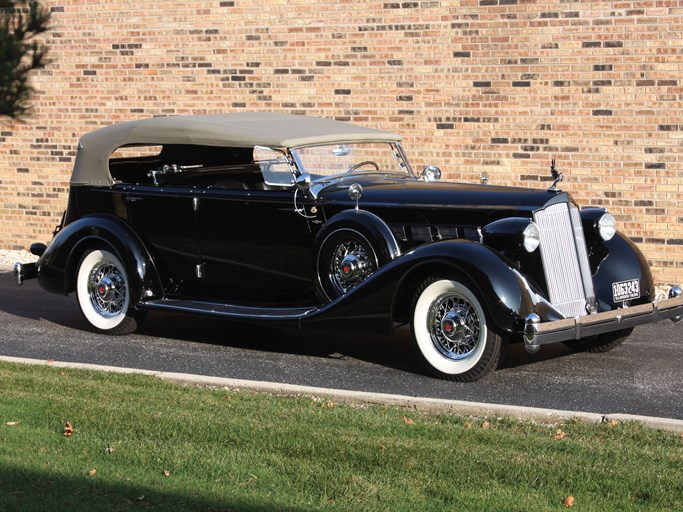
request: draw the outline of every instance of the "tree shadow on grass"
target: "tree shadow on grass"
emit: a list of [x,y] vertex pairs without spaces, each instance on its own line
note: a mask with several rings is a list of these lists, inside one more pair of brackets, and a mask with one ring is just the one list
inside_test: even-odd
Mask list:
[[108,482],[99,475],[87,475],[68,477],[47,472],[33,471],[22,468],[2,466],[0,470],[0,510],[5,511],[39,512],[84,511],[110,512],[137,510],[242,512],[258,512],[272,510],[287,512],[298,512],[310,509],[284,506],[273,501],[266,501],[246,496],[227,497],[222,499],[194,496],[151,488],[126,482]]

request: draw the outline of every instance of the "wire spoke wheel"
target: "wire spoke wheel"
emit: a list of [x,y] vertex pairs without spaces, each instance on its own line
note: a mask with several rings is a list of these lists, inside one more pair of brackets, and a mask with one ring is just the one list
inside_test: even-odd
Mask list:
[[437,376],[444,379],[458,381],[470,381],[477,380],[497,365],[501,350],[502,338],[488,328],[485,309],[471,288],[460,282],[446,279],[428,279],[418,288],[413,304],[413,335],[418,354],[430,370]]
[[104,261],[99,265],[95,266],[90,273],[88,284],[88,288],[91,301],[93,307],[97,313],[106,318],[114,317],[122,312],[127,298],[127,291],[124,277],[119,269],[112,263],[108,261]]
[[84,317],[96,331],[109,334],[124,334],[132,332],[137,328],[137,317],[141,317],[132,306],[130,285],[124,265],[116,255],[106,250],[91,250],[83,255],[79,263],[76,279],[76,292],[80,309]]
[[435,348],[445,357],[452,360],[460,360],[469,357],[475,350],[480,340],[480,334],[481,330],[479,317],[473,305],[461,296],[455,295],[447,295],[435,301],[428,319],[427,324]]
[[376,266],[368,249],[361,240],[353,239],[348,239],[340,242],[335,248],[330,263],[330,274],[334,285],[341,294],[344,294],[371,275],[376,270]]
[[324,240],[320,247],[317,258],[317,278],[319,282],[322,298],[328,301],[333,300],[344,295],[371,276],[379,267],[378,256],[368,239],[358,230],[347,228],[341,228],[329,234]]

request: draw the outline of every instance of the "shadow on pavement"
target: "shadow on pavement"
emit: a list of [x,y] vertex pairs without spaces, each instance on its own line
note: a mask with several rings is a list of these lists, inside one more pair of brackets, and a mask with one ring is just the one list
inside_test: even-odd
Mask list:
[[[212,317],[151,311],[136,334],[138,336],[173,339],[275,353],[285,353],[315,357],[340,359],[348,357],[402,371],[424,374],[423,368],[416,362],[409,325],[397,329],[394,336],[330,332],[301,331],[256,324],[246,324]],[[35,280],[16,287],[11,273],[0,273],[0,312],[32,320],[48,322],[64,328],[88,331],[88,325],[82,317],[74,296],[64,297],[43,291]],[[522,344],[511,344],[500,368],[514,368],[566,356],[572,353],[561,344],[544,347],[539,353],[532,355],[525,351]]]

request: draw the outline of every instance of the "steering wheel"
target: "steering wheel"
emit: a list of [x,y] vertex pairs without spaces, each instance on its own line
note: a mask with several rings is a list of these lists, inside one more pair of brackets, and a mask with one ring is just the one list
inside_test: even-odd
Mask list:
[[357,169],[363,166],[368,165],[374,166],[376,170],[379,170],[379,166],[376,162],[367,160],[358,163],[349,168],[347,172],[352,172]]

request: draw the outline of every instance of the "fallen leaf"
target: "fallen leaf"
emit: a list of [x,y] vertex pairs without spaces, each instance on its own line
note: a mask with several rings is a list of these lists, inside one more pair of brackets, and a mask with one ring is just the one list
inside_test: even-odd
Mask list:
[[227,395],[223,397],[225,401],[230,401],[232,400],[232,396],[228,395]]
[[21,422],[17,421],[10,421],[5,423],[7,424],[5,425],[10,426],[15,426],[19,424]]
[[560,429],[556,430],[554,438],[556,439],[554,440],[560,440],[564,439],[567,435],[565,432]]
[[465,428],[467,429],[471,429],[471,424],[468,422],[465,423]]
[[332,402],[325,402],[322,406],[322,408],[330,409],[335,408],[335,404]]
[[403,421],[408,425],[413,425],[416,423],[411,418],[403,416]]
[[97,470],[93,468],[94,469],[89,470],[88,474],[91,476],[95,476],[97,474]]
[[488,429],[490,427],[490,423],[486,420],[482,423],[481,427],[484,429]]
[[69,421],[66,421],[66,424],[64,430],[64,436],[69,437],[73,435],[74,431],[74,430],[72,426]]
[[564,502],[564,507],[566,508],[570,508],[574,506],[575,501],[574,497],[570,496],[566,498]]
[[109,447],[108,447],[104,449],[105,453],[110,454],[114,451],[113,448]]
[[47,362],[49,364],[53,364],[54,362],[54,360],[52,359],[47,359],[46,363]]
[[258,479],[259,478],[255,475],[251,473],[249,475],[250,478],[240,484],[242,487],[247,486],[257,481]]
[[607,422],[610,427],[616,427],[620,425],[620,424],[619,420],[613,419],[611,419]]
[[170,477],[171,474],[169,470],[168,471],[167,469],[163,471],[163,475],[166,477]]

